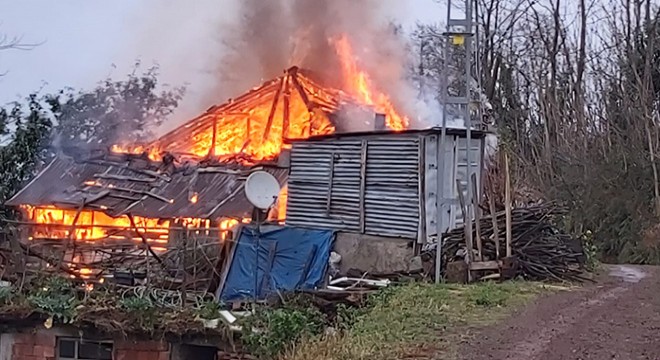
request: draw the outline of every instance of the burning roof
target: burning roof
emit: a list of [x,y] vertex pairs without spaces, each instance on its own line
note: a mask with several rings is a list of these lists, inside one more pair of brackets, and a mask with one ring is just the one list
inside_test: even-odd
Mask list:
[[[135,155],[125,154],[119,155],[115,154],[83,160],[79,160],[63,155],[57,157],[23,189],[6,203],[11,206],[28,205],[41,206],[48,205],[60,208],[76,209],[82,206],[87,209],[102,211],[113,217],[129,214],[142,217],[215,219],[223,217],[242,217],[251,215],[252,207],[242,191],[245,177],[256,168],[239,167],[192,165],[182,167],[173,171],[163,171],[163,165]],[[282,185],[286,181],[287,170],[273,167],[263,169],[275,175]]]
[[251,163],[274,158],[280,151],[284,138],[301,138],[332,133],[336,130],[328,115],[338,110],[342,98],[349,98],[338,90],[321,86],[305,75],[305,71],[292,67],[284,72],[282,76],[268,81],[242,95],[223,104],[211,107],[206,112],[171,131],[150,144],[143,146],[120,145],[113,148],[114,151],[135,153],[148,152],[152,159],[157,159],[159,154],[164,151],[186,157],[199,158],[212,157],[220,161],[235,160],[242,163]]
[[286,139],[304,139],[312,136],[327,135],[342,129],[335,115],[349,105],[367,108],[386,115],[385,121],[389,130],[400,131],[406,129],[409,121],[395,110],[388,96],[374,89],[367,74],[359,69],[351,58],[349,44],[341,39],[337,43],[337,48],[344,61],[341,77],[346,84],[344,91],[324,86],[313,80],[310,73],[296,67],[289,68],[282,76],[268,81],[242,95],[223,104],[211,107],[206,112],[171,131],[148,145],[123,144],[114,146],[112,151],[138,154],[147,153],[151,159],[158,160],[165,151],[179,156],[197,159],[210,158],[222,162],[231,161],[250,164],[275,158],[280,152]]

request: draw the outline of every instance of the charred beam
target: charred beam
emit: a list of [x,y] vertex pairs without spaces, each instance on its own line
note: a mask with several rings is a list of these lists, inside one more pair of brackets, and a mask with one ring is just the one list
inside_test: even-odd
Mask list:
[[262,137],[263,142],[267,139],[270,132],[279,101],[279,99],[284,87],[284,85],[289,75],[283,77],[277,90],[274,96],[270,111],[264,131]]
[[290,85],[290,80],[288,75],[286,78],[284,90],[283,103],[283,116],[282,135],[282,139],[286,139],[288,137],[290,110],[290,98],[291,94]]

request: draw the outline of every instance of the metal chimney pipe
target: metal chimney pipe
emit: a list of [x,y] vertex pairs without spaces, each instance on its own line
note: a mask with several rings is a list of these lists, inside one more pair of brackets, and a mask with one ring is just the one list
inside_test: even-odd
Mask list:
[[375,116],[374,127],[375,131],[382,131],[386,130],[386,115],[381,113],[376,113]]

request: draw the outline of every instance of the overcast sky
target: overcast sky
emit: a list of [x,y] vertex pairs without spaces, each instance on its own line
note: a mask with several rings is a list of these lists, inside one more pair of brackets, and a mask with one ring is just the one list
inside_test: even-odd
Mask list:
[[[29,51],[12,50],[0,52],[0,73],[7,73],[0,78],[0,104],[7,103],[36,90],[52,91],[67,86],[78,88],[90,87],[109,75],[123,78],[138,58],[145,66],[157,63],[160,67],[161,81],[174,85],[188,84],[189,97],[194,97],[194,93],[210,69],[205,52],[217,51],[217,28],[224,21],[229,21],[237,12],[234,1],[212,0],[110,0],[103,1],[75,0],[0,0],[0,34],[22,37],[24,42],[44,43]],[[433,0],[381,0],[389,4],[389,15],[411,29],[416,22],[443,23],[444,7]],[[206,109],[195,109],[200,105],[189,102],[183,104],[187,112],[200,112]]]

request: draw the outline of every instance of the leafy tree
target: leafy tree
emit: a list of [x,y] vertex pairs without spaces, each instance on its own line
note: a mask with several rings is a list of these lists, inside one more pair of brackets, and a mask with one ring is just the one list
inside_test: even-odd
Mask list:
[[[9,109],[0,109],[0,128],[3,138],[9,137],[9,143],[0,148],[0,198],[0,205],[16,193],[20,186],[30,179],[35,173],[48,159],[49,155],[48,146],[50,142],[52,126],[51,115],[48,108],[50,105],[45,98],[40,98],[36,95],[30,95],[26,100],[25,104],[14,103]],[[0,206],[0,217],[5,218],[13,216],[12,210]],[[8,128],[14,127],[13,133],[8,135]]]
[[61,145],[72,146],[84,144],[108,146],[120,142],[133,143],[141,141],[149,137],[153,128],[161,124],[175,109],[182,97],[184,88],[177,88],[158,91],[157,68],[152,68],[141,75],[130,74],[126,80],[116,81],[107,79],[90,91],[77,91],[67,90],[51,98],[55,104],[53,111],[57,121],[56,132]]
[[[53,94],[39,96],[35,94],[31,95],[22,103],[14,103],[4,108],[0,108],[0,175],[0,205],[5,203],[9,199],[49,161],[53,154],[60,146],[108,146],[120,141],[133,142],[143,140],[153,127],[160,125],[176,107],[183,94],[183,87],[158,92],[157,70],[153,68],[141,75],[130,74],[126,80],[118,81],[107,79],[89,91],[74,91],[70,89]],[[16,215],[10,208],[0,206],[0,218],[11,218]]]

